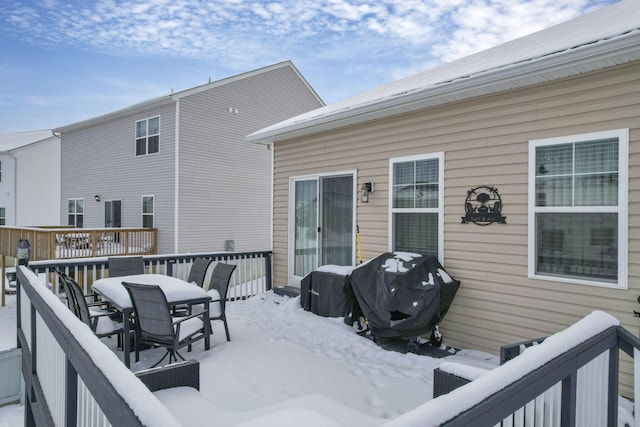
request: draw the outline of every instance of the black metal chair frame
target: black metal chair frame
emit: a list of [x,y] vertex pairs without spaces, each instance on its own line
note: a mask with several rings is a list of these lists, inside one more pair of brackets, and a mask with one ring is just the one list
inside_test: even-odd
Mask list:
[[213,269],[209,286],[209,290],[213,289],[217,290],[220,296],[220,300],[212,300],[210,304],[219,302],[220,306],[220,315],[215,317],[210,314],[210,320],[223,320],[227,341],[230,341],[230,335],[225,311],[226,305],[227,294],[231,278],[233,273],[236,268],[236,265],[218,262]]
[[[191,344],[205,338],[206,330],[204,311],[177,318],[171,317],[171,311],[163,291],[159,286],[122,282],[130,296],[134,310],[135,338],[136,356],[140,344],[163,347],[168,351],[151,367],[157,367],[169,354],[169,364],[179,359],[186,360],[177,350],[188,346],[190,351]],[[186,336],[180,340],[180,330],[182,325],[186,320],[202,317],[202,327]]]

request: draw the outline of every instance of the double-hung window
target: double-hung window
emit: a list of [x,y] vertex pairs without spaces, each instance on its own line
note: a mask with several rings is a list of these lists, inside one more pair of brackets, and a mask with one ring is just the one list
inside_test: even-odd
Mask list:
[[416,253],[435,256],[442,260],[443,252],[443,187],[444,157],[443,152],[429,155],[415,156],[390,159],[390,182],[389,203],[390,209],[389,222],[390,250],[395,251]]
[[0,207],[0,225],[4,226],[5,224],[6,226],[6,210],[4,207]]
[[150,195],[151,196],[142,196],[142,228],[154,228],[154,196]]
[[627,288],[627,207],[628,129],[530,141],[529,150],[529,276],[575,283],[620,287]]
[[142,120],[136,121],[135,127],[136,139],[135,137],[136,145],[136,155],[143,155],[157,153],[159,149],[160,121],[160,116],[154,117]]
[[68,217],[68,225],[73,226],[77,228],[83,228],[84,208],[84,199],[79,198],[77,199],[68,199],[68,207],[67,211]]

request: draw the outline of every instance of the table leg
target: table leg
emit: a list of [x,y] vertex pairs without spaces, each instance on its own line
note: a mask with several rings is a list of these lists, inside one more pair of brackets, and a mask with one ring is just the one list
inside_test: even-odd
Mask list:
[[206,302],[202,305],[204,305],[205,319],[204,325],[205,329],[205,350],[209,350],[210,348],[210,344],[211,326],[209,310],[209,302]]
[[126,367],[130,369],[130,329],[129,312],[125,310],[122,314],[123,316],[123,360]]

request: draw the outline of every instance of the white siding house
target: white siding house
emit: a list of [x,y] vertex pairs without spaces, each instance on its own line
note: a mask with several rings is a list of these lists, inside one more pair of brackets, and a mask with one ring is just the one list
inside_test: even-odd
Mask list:
[[59,215],[62,223],[85,227],[157,227],[159,253],[233,250],[238,251],[271,250],[271,200],[272,152],[266,147],[248,143],[243,139],[246,135],[263,127],[325,105],[289,60],[263,68],[143,102],[115,112],[56,129],[61,134],[62,172],[61,208]]
[[15,226],[50,226],[59,224],[60,196],[60,140],[49,130],[39,130],[17,133],[0,135],[0,225]]

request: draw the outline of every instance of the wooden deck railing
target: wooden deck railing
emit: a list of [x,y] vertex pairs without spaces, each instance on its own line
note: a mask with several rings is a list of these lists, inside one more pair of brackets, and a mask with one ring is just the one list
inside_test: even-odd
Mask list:
[[67,226],[53,227],[49,226],[41,227],[14,227],[0,226],[0,306],[5,306],[5,295],[7,276],[7,268],[13,268],[16,263],[17,246],[20,239],[27,239],[30,244],[30,261],[87,258],[126,255],[149,255],[157,253],[157,230],[153,228],[111,228],[91,229],[85,228],[79,229]]
[[1,226],[0,231],[0,255],[7,257],[15,257],[19,239],[28,239],[31,247],[30,261],[58,259],[83,258],[132,254],[143,255],[157,253],[157,230],[153,228],[103,228],[99,229],[59,227],[55,228],[47,227],[9,227]]

